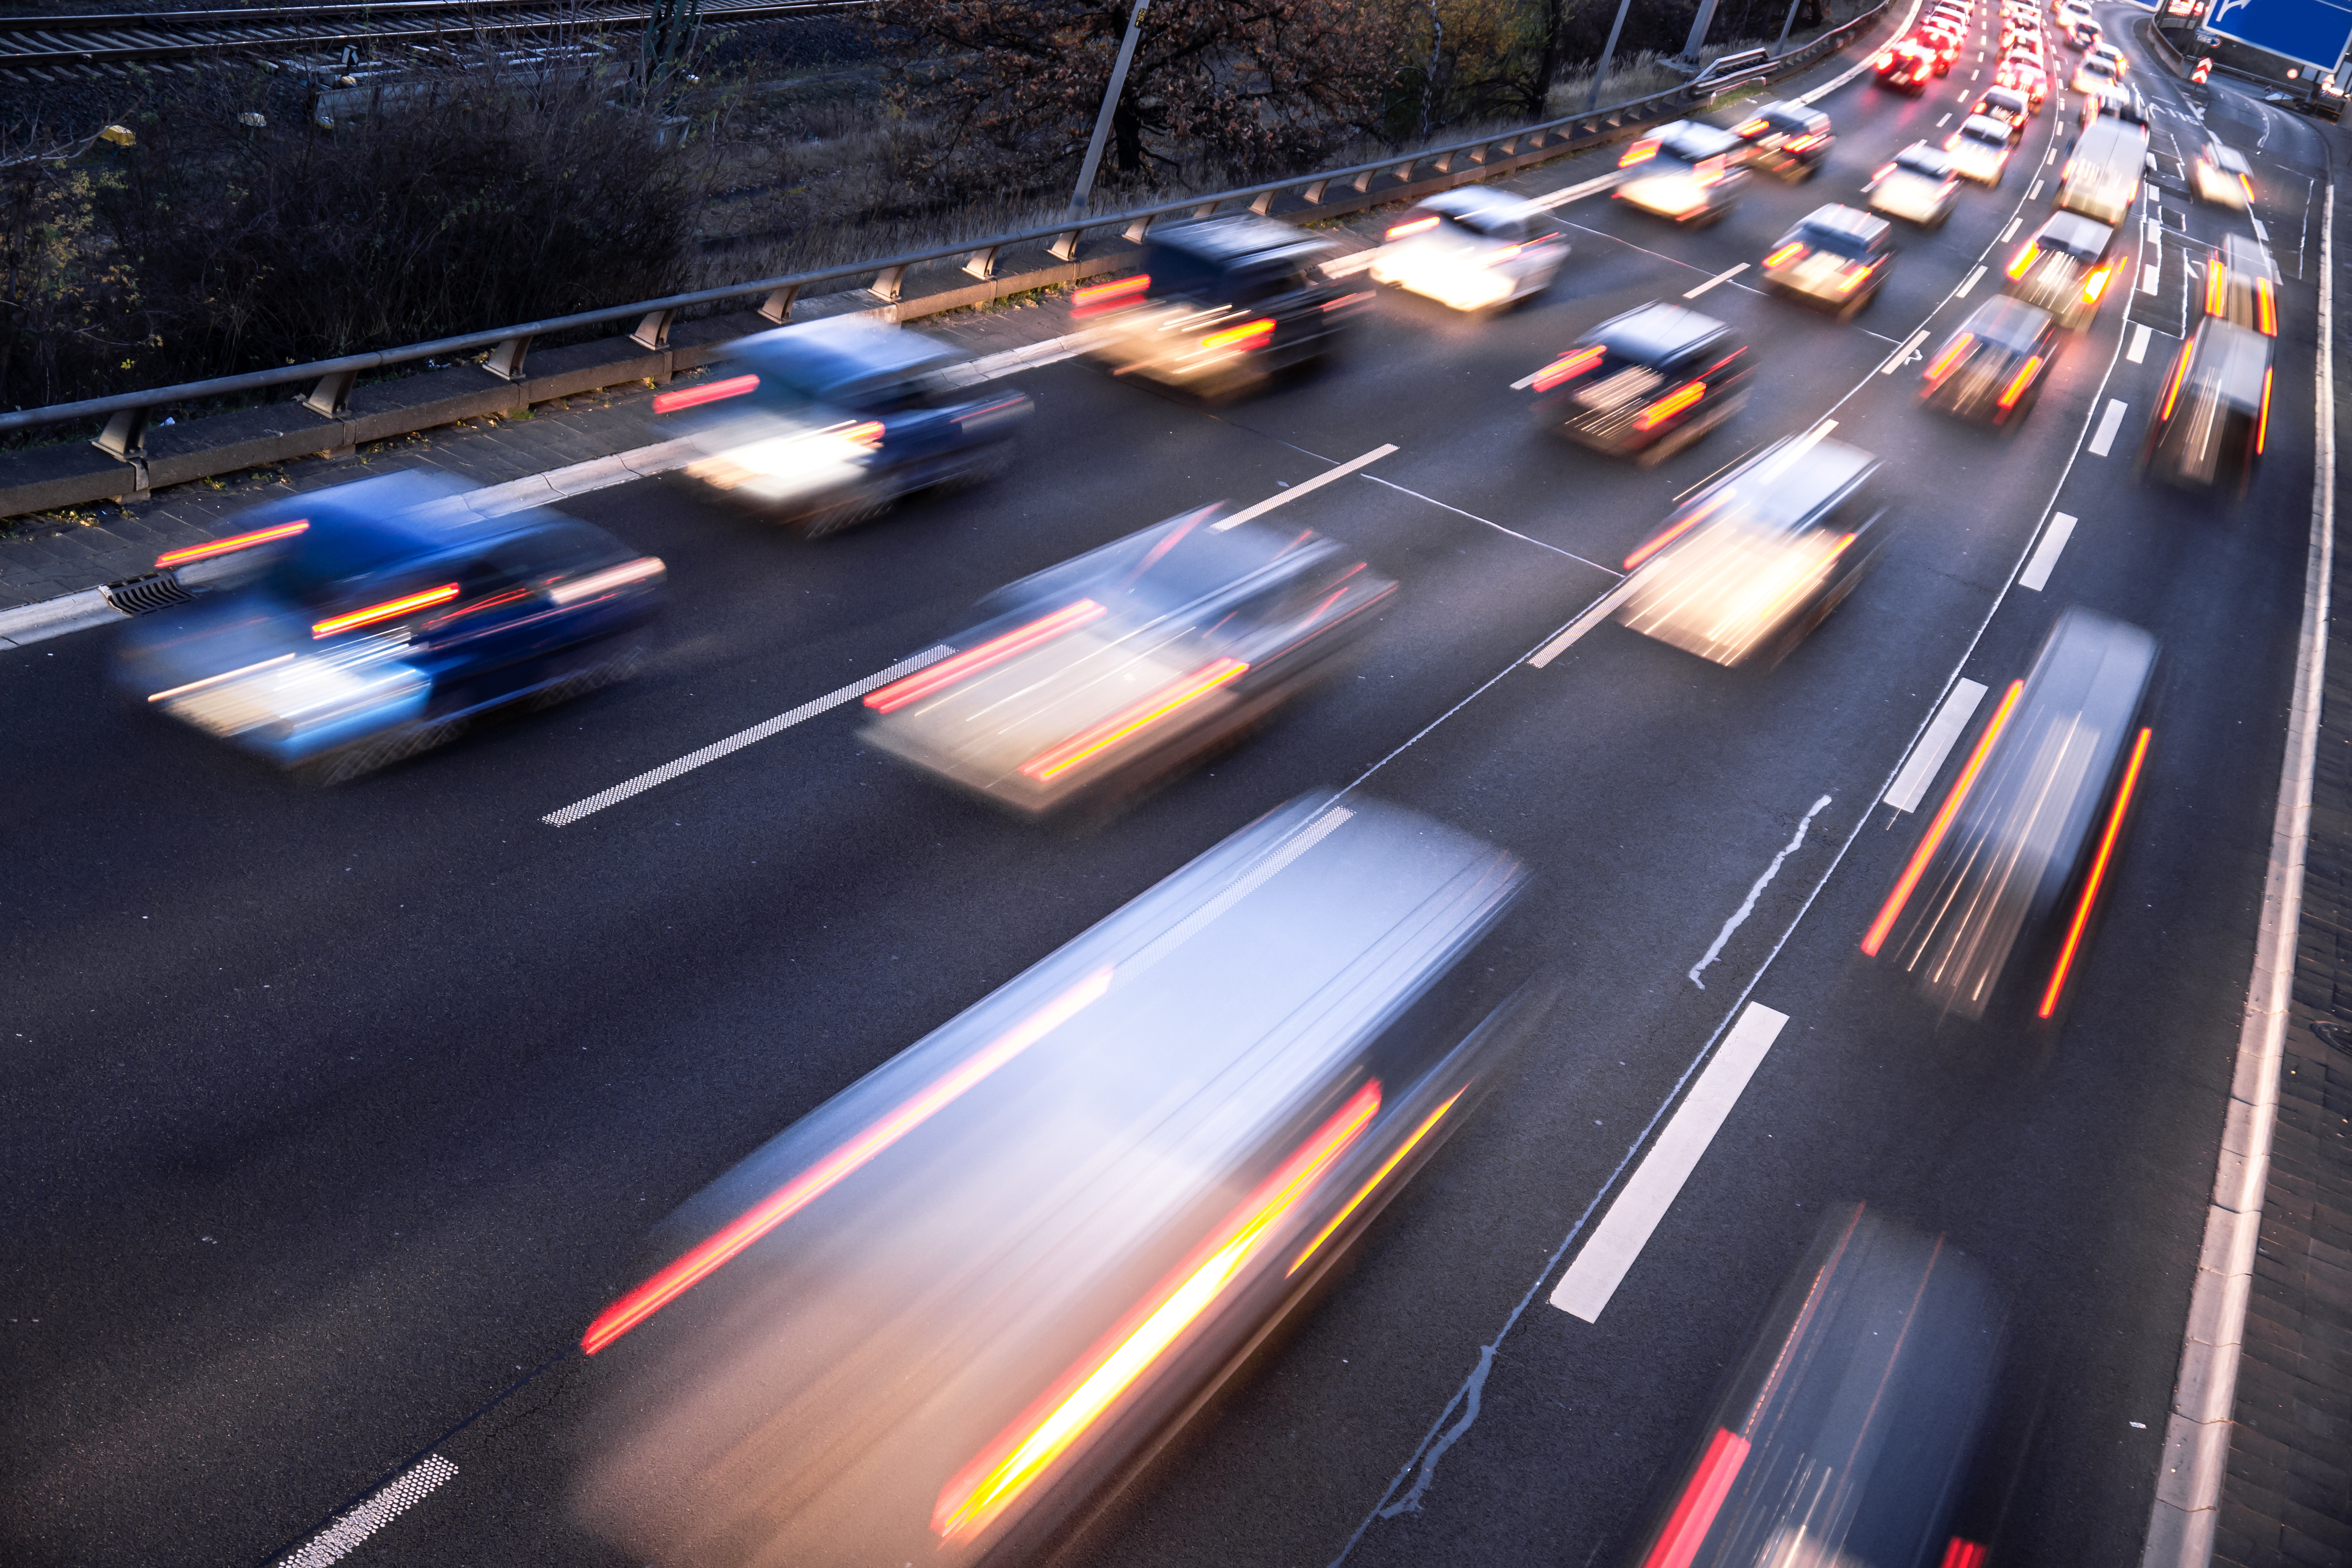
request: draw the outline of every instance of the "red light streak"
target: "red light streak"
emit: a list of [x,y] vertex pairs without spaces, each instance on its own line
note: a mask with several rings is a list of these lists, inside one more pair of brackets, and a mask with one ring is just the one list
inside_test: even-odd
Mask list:
[[1149,274],[1139,274],[1110,282],[1076,289],[1073,297],[1073,317],[1083,317],[1105,311],[1132,302],[1134,298],[1149,288],[1150,280]]
[[2007,268],[2007,275],[2013,279],[2021,277],[2038,255],[2038,239],[2030,239],[2027,245],[2019,251]]
[[1706,386],[1703,381],[1696,381],[1688,384],[1652,404],[1646,411],[1633,421],[1634,428],[1646,431],[1694,405],[1706,395]]
[[2257,281],[2258,328],[2265,336],[2275,336],[2277,328],[2273,289],[2271,281],[2265,279]]
[[1411,1152],[1466,1092],[1467,1084],[1431,1112],[1412,1133],[1293,1261],[1286,1275],[1295,1275]]
[[2267,420],[2271,404],[2273,374],[2273,368],[2266,367],[2264,374],[2254,449],[2257,456],[2263,455],[2266,439]]
[[1440,221],[1436,216],[1431,216],[1400,225],[1388,230],[1384,238],[1393,241],[1434,228]]
[[1719,1427],[1652,1551],[1643,1562],[1643,1568],[1689,1568],[1727,1498],[1734,1479],[1751,1446],[1748,1440]]
[[761,383],[758,374],[744,374],[690,388],[661,393],[652,402],[655,414],[665,414],[747,394],[756,389]]
[[1768,269],[1778,267],[1805,254],[1807,247],[1801,241],[1792,241],[1780,247],[1764,258],[1763,266]]
[[1026,776],[1045,784],[1072,767],[1091,759],[1150,725],[1244,675],[1250,667],[1244,662],[1223,657],[1160,690],[1068,742],[1024,763],[1019,771]]
[[2022,680],[2012,682],[1947,799],[1901,876],[1894,890],[1866,934],[1861,948],[1866,956],[1875,956],[1976,779],[2021,694]]
[[1985,1545],[1969,1542],[1957,1536],[1949,1539],[1938,1568],[1982,1568],[1989,1550]]
[[866,696],[864,704],[885,714],[933,694],[950,685],[1087,624],[1107,613],[1103,606],[1090,600],[1082,601],[956,655]]
[[2221,315],[2224,310],[2227,269],[2218,257],[2208,268],[2205,308],[2209,315]]
[[1092,974],[978,1052],[921,1092],[648,1279],[597,1317],[583,1335],[582,1347],[588,1355],[599,1352],[745,1250],[1035,1042],[1107,993],[1114,972],[1107,967]]
[[2038,1016],[2046,1020],[2053,1015],[2094,905],[2153,735],[2151,730],[2141,729],[2106,825],[2098,850],[2072,921],[2058,960],[2038,1009]]
[[2040,356],[2030,357],[1999,398],[1999,406],[2004,410],[2012,408],[2044,363]]
[[2184,344],[2176,361],[2175,366],[2159,415],[2159,422],[2170,419],[2180,385],[2183,381],[2193,344]]
[[1964,331],[1958,335],[1928,368],[1926,374],[1929,381],[1939,382],[1949,371],[1958,359],[1974,341],[1972,333]]
[[1216,351],[1230,348],[1246,350],[1260,346],[1260,340],[1268,339],[1276,328],[1273,319],[1262,318],[1203,336],[1199,345],[1202,351]]
[[167,569],[192,561],[228,552],[297,535],[306,531],[310,525],[306,519],[293,521],[232,537],[168,552],[158,558],[155,563],[157,570]]
[[1703,503],[1680,521],[1655,537],[1626,558],[1623,568],[1629,573],[1731,498],[1733,491],[1727,489]]
[[448,584],[320,621],[313,626],[314,639],[326,637],[341,631],[397,616],[411,611],[428,607],[455,598],[460,591],[457,584]]
[[1540,392],[1581,374],[1596,367],[1605,355],[1605,348],[1596,345],[1571,353],[1554,362],[1538,374],[1532,384],[1535,390]]

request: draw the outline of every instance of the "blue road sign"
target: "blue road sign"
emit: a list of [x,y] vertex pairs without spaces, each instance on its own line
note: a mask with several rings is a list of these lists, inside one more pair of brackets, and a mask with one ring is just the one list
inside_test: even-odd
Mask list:
[[2201,26],[2205,31],[2231,38],[2324,71],[2335,70],[2352,35],[2352,6],[2340,0],[2216,0]]

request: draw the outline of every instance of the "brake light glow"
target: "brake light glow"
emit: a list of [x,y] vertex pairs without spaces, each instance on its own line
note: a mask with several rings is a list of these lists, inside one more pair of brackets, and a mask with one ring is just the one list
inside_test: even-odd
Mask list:
[[1130,1329],[1124,1323],[1066,1374],[1065,1382],[1087,1369],[1057,1400],[1051,1390],[943,1489],[935,1506],[931,1528],[948,1542],[967,1541],[980,1533],[1061,1455],[1212,1306],[1286,1213],[1309,1193],[1379,1112],[1381,1084],[1369,1081],[1213,1234],[1202,1255],[1181,1267],[1145,1303],[1157,1302]]
[[2038,1016],[2047,1019],[2053,1015],[2104,878],[2151,739],[2151,731],[2143,727],[2137,738],[2089,874],[2087,878],[2058,960],[2038,1009]]
[[1251,667],[1244,662],[1221,657],[1066,742],[1024,763],[1020,773],[1040,783],[1046,783],[1074,766],[1089,760],[1240,677]]
[[1973,342],[1973,333],[1963,331],[1958,335],[1928,368],[1926,374],[1930,382],[1939,382],[1950,370]]
[[1706,395],[1706,384],[1703,380],[1689,383],[1654,402],[1633,422],[1638,430],[1649,430],[1694,405]]
[[1291,1264],[1286,1276],[1295,1275],[1382,1182],[1466,1092],[1466,1085],[1431,1112],[1304,1249]]
[[1629,555],[1624,562],[1624,570],[1630,573],[1668,543],[1687,531],[1729,500],[1735,491],[1727,489],[1696,509],[1680,521],[1664,531]]
[[1780,266],[1805,254],[1808,247],[1801,241],[1791,241],[1764,258],[1763,264],[1767,269]]
[[1134,303],[1150,286],[1150,279],[1148,274],[1138,274],[1108,282],[1080,289],[1073,294],[1073,318],[1085,317]]
[[1875,957],[1982,768],[2022,691],[2021,679],[2011,684],[1957,781],[1862,943],[1864,954]]
[[1440,221],[1436,216],[1430,216],[1396,226],[1386,232],[1385,239],[1391,242],[1434,228]]
[[1807,150],[1823,141],[1823,137],[1811,134],[1806,134],[1790,139],[1785,144],[1785,150],[1794,153]]
[[1895,172],[1898,165],[1893,163],[1882,166],[1874,173],[1870,183],[1874,184],[1883,180]]
[[1635,141],[1621,157],[1618,166],[1627,167],[1655,156],[1661,145],[1659,139],[1653,137],[1644,137]]
[[1874,264],[1849,263],[1842,268],[1838,292],[1850,293],[1874,271]]
[[2038,239],[2032,239],[2019,251],[2006,269],[2007,275],[2013,279],[2021,278],[2038,255]]
[[2081,292],[2081,298],[2084,303],[2093,305],[2097,303],[2112,276],[2114,268],[2110,267],[2096,270],[2087,278]]
[[1768,129],[1768,122],[1760,118],[1754,118],[1734,128],[1731,133],[1745,138],[1751,138],[1759,134]]
[[1717,1429],[1650,1553],[1643,1560],[1643,1568],[1689,1568],[1721,1509],[1738,1472],[1751,1447],[1749,1441],[1723,1427]]
[[2275,336],[2277,325],[2273,284],[2267,279],[2260,279],[2257,283],[2256,294],[2258,311],[2257,327],[2265,336]]
[[1605,355],[1605,349],[1599,344],[1570,353],[1557,360],[1538,373],[1532,384],[1534,390],[1541,392],[1584,374],[1599,365]]
[[1090,599],[1082,601],[942,660],[866,696],[863,704],[885,714],[933,694],[963,679],[1084,626],[1108,613],[1104,607]]
[[885,433],[885,426],[879,421],[866,421],[849,425],[839,429],[842,439],[871,448],[877,447]]
[[158,557],[155,565],[158,570],[168,569],[183,563],[295,536],[306,531],[310,525],[307,520],[297,521],[169,552]]
[[1260,341],[1270,337],[1276,325],[1271,318],[1261,318],[1236,326],[1208,334],[1201,340],[1200,346],[1202,351],[1219,351],[1231,348],[1244,350],[1261,345]]
[[587,1329],[581,1344],[588,1355],[599,1352],[745,1250],[1028,1047],[1107,993],[1114,972],[1107,967],[1087,977],[858,1135],[808,1169],[608,1308]]
[[2017,374],[2000,395],[1997,404],[2003,411],[2012,408],[2043,364],[2042,356],[2032,356],[2027,360]]
[[1938,1568],[1982,1568],[1988,1553],[1987,1546],[1955,1536],[1948,1541]]
[[2227,269],[2223,263],[2217,258],[2208,267],[2205,308],[2208,315],[2221,315],[2225,308]]
[[322,620],[312,626],[314,639],[326,637],[358,626],[397,617],[413,611],[445,603],[458,596],[459,584],[448,584]]
[[661,393],[652,402],[655,414],[665,414],[747,394],[756,389],[761,383],[758,374],[743,374],[697,386]]
[[2260,456],[2263,452],[2266,437],[2267,418],[2271,402],[2273,369],[2266,366],[2254,446],[2255,455]]
[[2160,422],[2170,418],[2186,371],[2193,344],[2184,344],[2178,357],[2158,416]]

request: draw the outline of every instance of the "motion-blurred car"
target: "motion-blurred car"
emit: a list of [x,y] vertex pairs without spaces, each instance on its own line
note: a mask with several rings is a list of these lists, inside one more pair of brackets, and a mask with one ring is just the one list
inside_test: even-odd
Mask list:
[[2204,312],[2273,338],[2277,335],[2277,289],[2280,276],[2274,260],[2251,236],[2230,235],[2208,261],[2204,294]]
[[1986,1561],[1976,1457],[1997,1388],[2006,1324],[2003,1306],[1985,1270],[1939,1236],[1926,1235],[1855,1204],[1833,1206],[1673,1477],[1631,1563],[1648,1568],[1977,1568]]
[[1951,132],[1945,144],[1956,174],[1990,186],[1999,185],[2011,152],[2011,128],[2003,121],[1990,116],[1971,115]]
[[1096,357],[1119,375],[1133,375],[1212,398],[1254,389],[1279,371],[1320,360],[1335,351],[1373,294],[1336,282],[1322,266],[1337,254],[1329,243],[1290,226],[1244,215],[1171,225],[1150,233],[1138,273],[1076,291],[1073,315],[1097,330]]
[[1890,240],[1892,228],[1885,219],[1847,205],[1828,204],[1814,210],[1783,236],[1762,259],[1761,270],[1767,290],[1823,305],[1843,316],[1851,316],[1874,300],[1895,259]]
[[257,527],[229,539],[163,555],[158,566],[236,555],[232,576],[189,605],[131,621],[117,647],[111,680],[128,697],[319,784],[338,784],[444,742],[477,716],[525,700],[548,704],[625,678],[641,657],[630,637],[650,620],[659,602],[666,568],[593,527],[541,509],[481,521],[464,505],[459,483],[398,473],[272,502],[246,514]]
[[819,1107],[680,1207],[652,1237],[642,1278],[588,1326],[568,1510],[622,1560],[725,1567],[1030,1562],[1140,1469],[1358,1247],[1392,1197],[1464,1122],[1543,1013],[1544,981],[1519,979],[1507,915],[1526,876],[1514,858],[1439,823],[1357,795],[1298,799],[1224,841]]
[[663,392],[653,404],[701,454],[681,470],[685,481],[818,537],[871,519],[917,490],[979,483],[1001,472],[1032,406],[1024,394],[985,385],[960,388],[951,374],[964,357],[948,345],[919,333],[851,315],[782,327],[740,340],[704,381]]
[[2137,88],[2126,83],[2097,83],[2080,93],[2078,125],[2086,130],[2103,116],[2145,129],[2149,126],[2149,105]]
[[2251,165],[2242,153],[2214,139],[2203,144],[2190,166],[2190,184],[2200,200],[2237,210],[2246,210],[2252,203]]
[[1971,116],[1980,116],[1999,120],[2010,126],[2011,144],[2021,140],[2034,112],[2034,105],[2026,94],[2010,88],[1995,86],[1979,98],[1970,111]]
[[1936,72],[1937,58],[1934,50],[1906,37],[1889,45],[1872,62],[1876,81],[1880,86],[1916,96],[1923,94]]
[[2071,79],[2072,88],[2078,92],[2087,92],[2123,85],[2121,73],[2116,70],[2112,62],[2095,55],[2087,55],[2078,64]]
[[1370,613],[1397,589],[1332,540],[1269,522],[1218,521],[1213,507],[1172,519],[1001,590],[982,602],[970,626],[943,640],[952,654],[866,696],[866,740],[922,769],[1024,815],[1045,814],[1082,796],[1099,805],[1119,799],[1257,724],[1325,673],[1370,628]]
[[2273,372],[2272,338],[2215,314],[2203,318],[2177,357],[2163,396],[2153,414],[2143,449],[2145,469],[2167,484],[2195,489],[2233,487],[2242,496],[2250,484],[2265,446]]
[[2052,312],[2004,294],[1983,302],[1928,361],[1923,374],[1923,402],[1961,417],[2003,426],[2023,415],[2038,398],[2044,373],[2056,355],[2060,328]]
[[2115,229],[2071,213],[2053,213],[2018,251],[2005,268],[2005,293],[2051,312],[2062,328],[2079,329],[2092,321],[2120,263],[2115,254]]
[[2010,686],[1979,732],[1958,773],[1864,937],[1862,951],[1896,962],[1945,1012],[1974,1019],[1995,1008],[2047,1020],[2055,1016],[2116,871],[2115,861],[2152,738],[2144,718],[2157,656],[2157,639],[2137,628],[2075,607],[2060,616],[2025,679]]
[[2128,60],[2120,49],[2105,41],[2093,45],[2086,52],[2086,58],[2105,61],[2119,82],[2127,77],[2129,69]]
[[1883,511],[1873,481],[1880,464],[1869,453],[1813,433],[1777,443],[1685,502],[1655,536],[1628,557],[1618,619],[1633,630],[1722,665],[1777,664],[1844,601],[1871,567],[1884,542]]
[[1746,144],[1745,163],[1796,184],[1812,178],[1828,157],[1835,141],[1831,120],[1825,113],[1794,101],[1771,101],[1759,106],[1731,129]]
[[1368,273],[1374,281],[1394,285],[1465,311],[1503,307],[1549,289],[1570,247],[1541,207],[1483,185],[1466,185],[1426,197],[1387,230],[1384,243]]
[[2024,93],[2037,110],[2048,96],[2050,81],[2047,68],[2039,58],[2021,53],[2011,53],[2002,58],[1996,69],[1996,80],[2000,85]]
[[1931,230],[1942,227],[1957,203],[1958,184],[1947,154],[1922,141],[1900,150],[1893,161],[1878,169],[1865,187],[1866,205],[1874,210]]
[[1530,384],[1539,421],[1570,439],[1611,455],[1631,457],[1643,466],[1654,466],[1727,420],[1745,404],[1754,368],[1754,356],[1723,322],[1678,306],[1653,302],[1603,321],[1537,374]]
[[2119,225],[2142,190],[2149,136],[2145,126],[2102,115],[2086,126],[2061,169],[2061,183],[2054,205],[2107,225]]
[[2074,20],[2062,24],[2062,31],[2073,45],[2078,48],[2086,50],[2100,41],[2103,36],[2103,29],[2100,24],[2085,16],[2077,16]]
[[1748,176],[1737,163],[1747,145],[1729,132],[1696,121],[1675,121],[1636,139],[1620,158],[1621,180],[1612,194],[1617,201],[1692,226],[1704,226],[1723,218],[1736,203]]

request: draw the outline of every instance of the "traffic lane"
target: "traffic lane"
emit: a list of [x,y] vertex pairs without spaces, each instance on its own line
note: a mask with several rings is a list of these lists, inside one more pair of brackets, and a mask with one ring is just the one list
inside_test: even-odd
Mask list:
[[[693,777],[607,815],[526,852],[453,837],[445,877],[421,896],[396,875],[310,913],[277,897],[233,950],[276,948],[279,966],[235,978],[269,987],[269,1013],[257,1020],[199,975],[157,979],[149,994],[204,1026],[44,1017],[42,1088],[23,1100],[26,1167],[46,1217],[17,1255],[21,1282],[47,1290],[39,1315],[69,1330],[26,1363],[12,1441],[68,1520],[163,1520],[192,1488],[224,1500],[223,1531],[139,1542],[150,1561],[257,1554],[551,1353],[625,1280],[643,1226],[825,1097],[1261,810],[1371,759],[1458,697],[1461,672],[1508,661],[1554,626],[1542,560],[1519,626],[1493,584],[1491,534],[1392,494],[1373,499],[1416,515],[1383,556],[1402,556],[1432,628],[1333,689],[1337,716],[1371,732],[1315,738],[1274,790],[1247,797],[1204,775],[1192,803],[1090,838],[1027,831],[859,751],[849,716],[797,737],[793,767]],[[740,1047],[775,1016],[782,975],[796,1035],[870,1014],[878,968],[914,1007],[850,1042],[827,1039],[786,1072]],[[246,1280],[217,1295],[180,1277],[188,1236],[228,1231],[306,1290],[291,1302]],[[165,1455],[267,1450],[299,1447],[260,1480],[226,1460],[174,1466]],[[379,1345],[389,1364],[322,1368],[323,1345]],[[273,1354],[256,1363],[222,1336],[256,1322]],[[100,1030],[123,1066],[110,1082],[87,1070]],[[79,1412],[134,1408],[100,1439],[81,1427]],[[792,911],[781,953],[741,935]],[[96,1446],[123,1462],[92,1470],[53,1458]],[[369,1153],[348,1150],[351,1107],[368,1108]],[[235,1066],[189,1082],[188,1050]],[[125,1186],[146,1193],[135,1224],[118,1215]],[[335,935],[289,955],[288,931]],[[480,1279],[479,1258],[530,1259]],[[1460,571],[1464,600],[1455,604],[1438,567]],[[403,1237],[388,1267],[366,1248]],[[270,1410],[267,1433],[231,1412]],[[763,999],[730,1009],[734,985]],[[1332,490],[1307,503],[1346,510]]]

